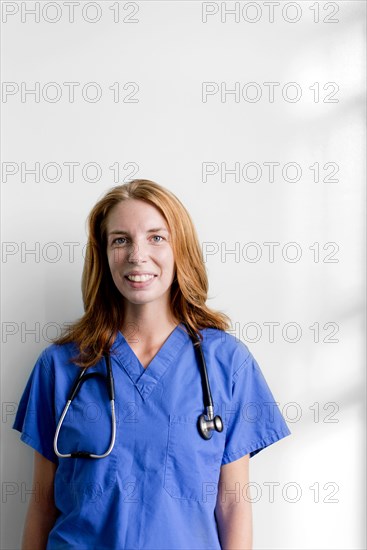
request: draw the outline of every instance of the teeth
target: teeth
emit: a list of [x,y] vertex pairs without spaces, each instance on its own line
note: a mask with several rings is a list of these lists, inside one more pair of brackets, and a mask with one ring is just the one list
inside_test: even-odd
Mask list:
[[137,282],[144,282],[149,280],[153,278],[155,276],[153,275],[144,275],[140,276],[134,275],[129,275],[128,278],[129,280]]

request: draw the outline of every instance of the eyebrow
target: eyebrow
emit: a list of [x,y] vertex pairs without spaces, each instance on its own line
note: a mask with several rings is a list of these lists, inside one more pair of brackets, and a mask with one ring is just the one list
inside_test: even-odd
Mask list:
[[[161,231],[168,233],[167,229],[166,229],[162,227],[158,227],[160,228],[154,228],[147,230],[146,234],[150,233],[155,232],[163,232]],[[117,229],[114,230],[109,232],[108,235],[120,234],[129,235],[128,231]]]

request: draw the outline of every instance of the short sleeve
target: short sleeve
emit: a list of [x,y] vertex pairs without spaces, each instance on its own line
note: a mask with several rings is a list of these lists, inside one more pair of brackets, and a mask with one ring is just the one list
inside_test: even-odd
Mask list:
[[14,423],[12,427],[21,433],[21,440],[30,446],[52,462],[58,463],[58,459],[53,449],[53,440],[56,427],[54,407],[53,403],[54,387],[54,377],[48,365],[44,350],[37,359],[29,378],[21,398],[16,415]]
[[222,465],[238,459],[248,454],[252,457],[273,443],[291,434],[260,368],[250,351],[246,359],[233,376],[232,389],[232,400],[230,405],[225,411],[225,419],[227,424],[225,448],[222,460]]

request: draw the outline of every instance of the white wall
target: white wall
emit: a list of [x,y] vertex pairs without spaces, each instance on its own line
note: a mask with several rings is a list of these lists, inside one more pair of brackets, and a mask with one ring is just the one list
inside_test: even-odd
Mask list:
[[[203,244],[210,282],[210,305],[230,315],[235,333],[242,337],[256,357],[293,433],[251,461],[251,478],[254,483],[254,549],[366,549],[363,529],[365,515],[364,340],[365,322],[364,309],[365,117],[365,2],[273,2],[274,22],[267,2],[140,1],[127,3],[78,1],[72,24],[65,2],[39,2],[39,22],[24,10],[37,9],[36,2],[2,2],[2,131],[2,241],[2,530],[1,549],[19,549],[32,472],[32,450],[19,441],[19,434],[11,429],[16,407],[36,357],[63,323],[82,315],[80,284],[86,238],[85,221],[89,210],[108,188],[137,176],[152,179],[172,190],[189,209]],[[22,98],[21,87],[32,88],[40,86],[39,102],[29,93]],[[21,170],[40,163],[40,180]],[[74,103],[69,100],[67,82],[76,82]],[[261,173],[259,181],[246,181],[242,169],[248,163],[258,163],[248,166],[248,180]],[[66,163],[77,162],[74,180],[70,179]],[[119,101],[115,103],[111,86],[119,82]],[[274,181],[270,181],[268,162],[276,162]],[[239,177],[224,172],[237,164],[240,169]],[[93,103],[96,88],[87,84],[96,83],[102,98]],[[220,94],[237,86],[240,96]],[[58,172],[47,163],[58,163],[59,181],[50,181]],[[273,503],[269,495],[269,483],[276,483]],[[270,322],[276,323],[273,340],[269,335]],[[274,83],[274,101],[269,98],[270,83]],[[119,178],[109,167],[119,163]],[[270,243],[274,243],[274,261],[269,257]],[[118,22],[113,19],[116,7],[120,9]],[[319,165],[319,181],[315,181],[315,167]],[[334,181],[324,181],[335,169]],[[225,12],[239,8],[237,16]],[[205,97],[204,86],[213,91]],[[52,102],[58,89],[61,98]]]

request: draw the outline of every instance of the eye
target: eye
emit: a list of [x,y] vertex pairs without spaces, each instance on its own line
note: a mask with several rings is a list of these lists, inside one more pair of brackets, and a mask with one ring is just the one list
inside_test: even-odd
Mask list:
[[114,239],[111,244],[122,244],[117,242],[117,241],[121,241],[121,240],[126,238],[124,237],[119,237],[115,239]]
[[[159,235],[155,235],[154,234],[153,239],[157,237],[160,239],[163,239],[163,237]],[[157,242],[162,242],[160,241],[154,241]]]

